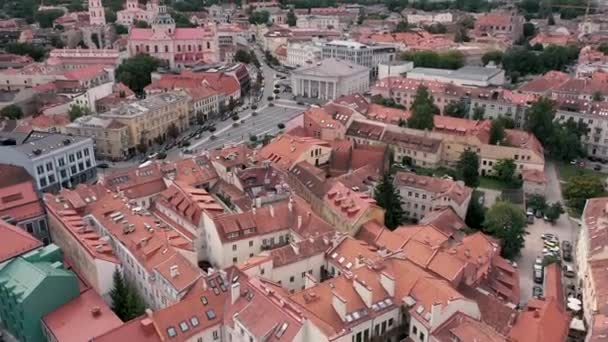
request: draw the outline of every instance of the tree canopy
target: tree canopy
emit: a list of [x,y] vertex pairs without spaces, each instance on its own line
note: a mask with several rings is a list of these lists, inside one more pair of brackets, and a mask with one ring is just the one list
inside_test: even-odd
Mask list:
[[474,151],[468,150],[463,152],[462,152],[458,162],[457,167],[459,174],[459,179],[463,180],[466,185],[470,187],[475,188],[479,185],[479,156]]
[[444,114],[448,116],[460,118],[462,118],[466,117],[468,111],[467,104],[465,101],[461,100],[459,101],[453,101],[447,104],[444,108]]
[[249,22],[252,24],[256,24],[259,25],[268,23],[270,19],[270,13],[267,11],[264,10],[260,11],[256,11],[252,12],[249,18]]
[[486,53],[482,56],[482,61],[483,65],[486,65],[490,63],[490,62],[494,62],[495,65],[501,65],[504,54],[502,51],[498,50],[493,50],[495,51],[490,51]]
[[427,87],[420,85],[418,88],[410,109],[412,113],[407,122],[408,127],[422,130],[426,129],[431,130],[434,126],[434,116],[437,111],[437,108],[434,104],[434,100]]
[[157,69],[161,64],[159,60],[146,54],[140,54],[127,59],[120,64],[116,70],[116,79],[126,85],[135,92],[141,94],[145,86],[151,83],[151,73]]
[[602,179],[594,175],[581,174],[572,177],[568,180],[563,189],[563,195],[567,200],[567,204],[579,212],[583,210],[586,200],[592,198],[597,197],[603,193],[603,184]]
[[69,107],[68,115],[69,117],[72,122],[78,118],[82,116],[89,115],[91,114],[91,110],[87,107],[77,105],[73,105]]
[[374,191],[374,198],[379,206],[385,209],[385,225],[392,230],[399,226],[402,222],[404,217],[404,212],[401,206],[401,196],[399,190],[395,188],[392,177],[387,173],[385,173],[382,179]]
[[21,55],[26,55],[37,61],[41,60],[46,56],[46,52],[43,48],[27,43],[9,43],[3,46],[6,52]]
[[489,135],[489,143],[493,145],[500,145],[503,141],[505,137],[505,129],[504,124],[502,120],[494,119],[496,120],[492,120]]
[[11,119],[15,120],[20,119],[23,117],[23,112],[21,108],[16,105],[12,104],[5,107],[0,110],[0,117],[7,119]]
[[522,210],[514,204],[503,201],[498,201],[487,211],[483,225],[483,231],[497,238],[501,241],[501,252],[502,256],[508,259],[512,259],[519,255],[520,251],[524,246],[526,231],[525,232],[526,219]]
[[534,134],[544,147],[549,141],[553,132],[554,127],[553,122],[556,110],[554,102],[550,99],[545,97],[542,97],[530,106],[527,112],[526,130]]
[[506,184],[510,185],[514,185],[517,179],[515,175],[516,171],[516,165],[513,159],[500,159],[494,164],[493,169],[493,176]]
[[238,49],[235,54],[234,59],[236,62],[240,62],[248,64],[251,63],[251,56],[249,52],[245,50],[241,49]]
[[286,17],[287,24],[291,27],[292,27],[296,26],[297,22],[297,17],[293,9],[290,9],[288,13],[287,14],[287,19]]
[[467,210],[466,214],[465,221],[468,227],[477,230],[481,230],[485,219],[485,209],[480,201],[481,197],[479,191],[474,191],[471,197]]
[[50,10],[45,10],[37,11],[34,17],[35,21],[38,22],[41,28],[49,28],[53,27],[53,24],[54,20],[62,16],[65,13],[61,10],[55,9],[48,9]]
[[465,65],[465,57],[462,52],[454,50],[439,53],[432,51],[426,50],[422,51],[406,52],[401,55],[401,59],[413,62],[415,67],[439,68],[442,69],[458,69]]

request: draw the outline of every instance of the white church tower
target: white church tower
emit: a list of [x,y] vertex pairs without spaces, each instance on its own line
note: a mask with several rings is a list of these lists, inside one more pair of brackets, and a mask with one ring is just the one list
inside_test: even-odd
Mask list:
[[101,0],[88,0],[89,13],[90,17],[90,24],[93,26],[103,26],[106,24],[105,15],[104,9]]

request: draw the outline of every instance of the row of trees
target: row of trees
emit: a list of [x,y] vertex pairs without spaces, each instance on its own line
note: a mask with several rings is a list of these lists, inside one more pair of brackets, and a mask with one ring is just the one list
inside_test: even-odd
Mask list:
[[[550,45],[543,49],[542,44],[531,49],[529,46],[516,46],[509,48],[506,52],[496,51],[491,51],[482,56],[483,63],[487,64],[491,61],[497,64],[501,64],[505,70],[506,74],[511,78],[512,82],[517,82],[519,77],[531,74],[535,74],[544,73],[551,70],[559,70],[564,71],[566,68],[577,60],[579,52],[579,48],[574,45],[564,46]],[[536,49],[542,49],[538,52]]]
[[465,65],[465,57],[463,53],[455,50],[443,52],[425,51],[406,52],[400,55],[402,60],[413,61],[415,67],[439,68],[442,69],[458,69]]

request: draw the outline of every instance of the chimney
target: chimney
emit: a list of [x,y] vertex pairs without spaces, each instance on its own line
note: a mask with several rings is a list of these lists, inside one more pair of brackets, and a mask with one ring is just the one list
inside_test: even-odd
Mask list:
[[385,272],[381,272],[380,277],[380,282],[383,287],[392,298],[395,294],[395,281],[393,277]]
[[98,306],[96,306],[91,309],[91,313],[93,317],[99,317],[101,314],[101,308]]
[[240,295],[240,282],[236,281],[238,282],[233,283],[231,287],[231,304],[233,304],[236,302]]
[[338,314],[343,322],[346,320],[346,305],[347,303],[345,299],[344,299],[340,296],[334,291],[332,291],[332,305],[337,314]]
[[295,243],[296,242],[291,242],[290,245],[294,251],[294,252],[297,256],[300,252],[299,244]]
[[301,229],[302,225],[302,216],[300,215],[298,215],[297,220],[297,226],[298,230]]
[[353,286],[356,291],[367,307],[370,308],[372,304],[372,291],[364,282],[360,280],[355,278],[353,281]]
[[290,212],[293,212],[293,205],[294,201],[292,196],[289,197],[288,208]]
[[274,217],[274,210],[273,205],[270,205],[269,208],[271,217],[275,218]]
[[179,275],[179,270],[177,265],[172,265],[170,268],[170,274],[171,278],[175,278],[176,277]]

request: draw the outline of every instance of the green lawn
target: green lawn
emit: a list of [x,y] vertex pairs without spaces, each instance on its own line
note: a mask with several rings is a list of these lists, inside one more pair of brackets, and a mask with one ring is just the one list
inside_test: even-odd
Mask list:
[[485,177],[481,176],[480,179],[479,177],[480,181],[479,187],[489,189],[501,191],[512,188],[509,185],[496,179],[488,177]]
[[604,180],[608,175],[608,174],[601,172],[595,171],[590,169],[584,168],[578,166],[565,163],[556,163],[560,180],[566,182],[572,177],[576,175],[582,174],[589,175],[594,175],[599,177]]

